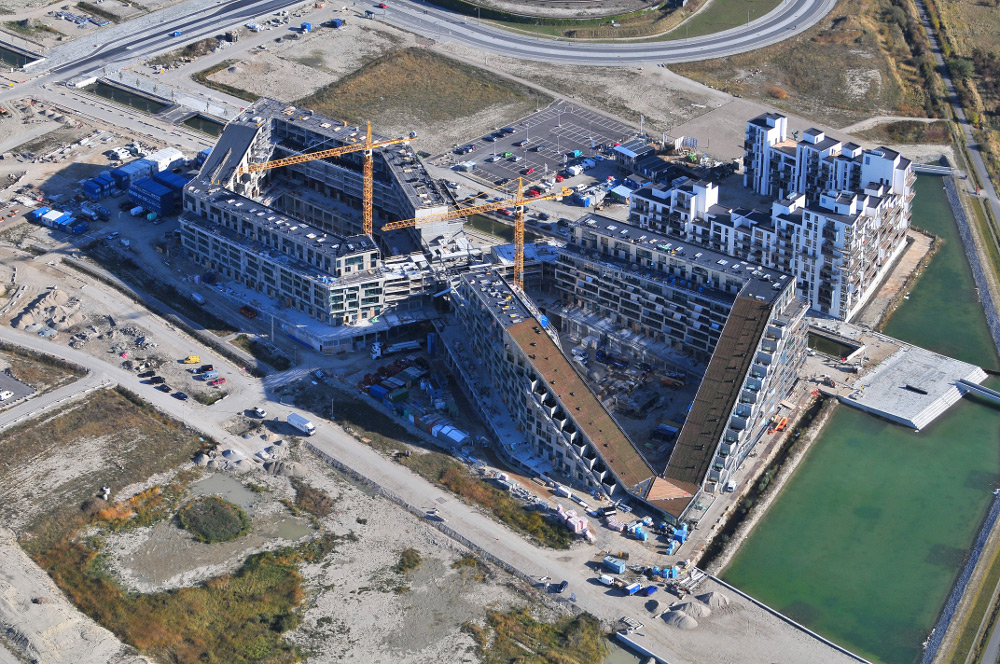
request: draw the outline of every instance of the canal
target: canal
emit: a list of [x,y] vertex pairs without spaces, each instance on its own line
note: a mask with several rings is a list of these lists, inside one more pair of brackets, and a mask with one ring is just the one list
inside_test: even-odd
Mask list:
[[[842,406],[837,409],[812,449],[722,576],[727,581],[860,655],[888,664],[911,664],[920,658],[922,641],[928,636],[978,529],[1000,477],[1000,415],[995,407],[966,398],[919,434]],[[908,298],[896,312],[885,332],[910,342],[992,369],[999,365],[939,177],[919,177],[913,207],[913,224],[938,234],[945,242]]]
[[31,62],[35,62],[37,58],[26,55],[0,45],[0,61],[5,65],[13,67],[22,67]]
[[184,120],[182,124],[215,137],[220,136],[225,125],[220,122],[202,115],[196,114]]
[[148,96],[110,85],[100,80],[84,89],[99,96],[150,114],[155,114],[169,107],[169,104]]

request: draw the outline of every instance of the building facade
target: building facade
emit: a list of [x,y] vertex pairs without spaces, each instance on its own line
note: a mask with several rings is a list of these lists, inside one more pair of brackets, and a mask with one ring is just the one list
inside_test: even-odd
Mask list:
[[787,139],[787,120],[782,116],[769,113],[748,122],[744,182],[757,193],[774,198],[770,210],[764,211],[720,205],[717,185],[704,181],[687,181],[671,187],[655,184],[632,193],[629,222],[641,228],[662,233],[793,276],[802,295],[816,313],[850,321],[861,309],[904,248],[909,223],[914,175],[910,162],[889,149],[865,150],[827,138],[819,130],[809,130],[798,144]]

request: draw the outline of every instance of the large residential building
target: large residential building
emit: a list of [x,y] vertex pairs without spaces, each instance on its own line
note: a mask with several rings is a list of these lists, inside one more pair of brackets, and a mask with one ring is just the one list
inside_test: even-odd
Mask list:
[[787,139],[787,120],[782,116],[768,113],[748,122],[744,182],[757,193],[774,198],[770,210],[764,211],[720,205],[718,187],[711,182],[690,180],[671,187],[652,184],[633,193],[630,200],[630,222],[644,229],[669,234],[677,238],[794,276],[802,296],[817,313],[847,320],[855,316],[875,290],[904,246],[909,222],[914,176],[910,162],[889,149],[866,150],[825,137],[824,133],[811,128],[798,143]]
[[[521,424],[524,440],[514,449],[505,450],[509,459],[540,473],[559,477],[612,496],[628,494],[661,511],[667,519],[682,520],[701,491],[716,491],[726,483],[776,417],[782,398],[790,391],[806,353],[805,303],[796,297],[794,281],[786,275],[671,238],[591,214],[572,226],[569,246],[558,251],[549,291],[556,301],[543,317],[524,296],[513,291],[495,269],[480,269],[458,277],[453,293],[456,323],[475,367],[449,347],[455,371],[471,391],[476,380],[488,383],[503,402],[512,420]],[[549,322],[558,323],[562,332],[579,337],[597,333],[587,325],[591,315],[707,360],[707,371],[665,468],[652,468],[564,356]]]
[[478,260],[482,252],[461,241],[446,245],[441,238],[454,238],[454,221],[382,235],[377,228],[387,221],[419,217],[448,209],[447,198],[406,145],[396,145],[373,153],[375,239],[361,234],[362,151],[245,174],[240,169],[246,165],[359,142],[363,131],[274,100],[261,99],[228,124],[198,174],[184,189],[184,210],[180,220],[182,244],[196,261],[216,272],[331,327],[358,326],[356,335],[365,335],[364,325],[388,311],[399,313],[420,309],[444,281],[444,268],[451,260]]

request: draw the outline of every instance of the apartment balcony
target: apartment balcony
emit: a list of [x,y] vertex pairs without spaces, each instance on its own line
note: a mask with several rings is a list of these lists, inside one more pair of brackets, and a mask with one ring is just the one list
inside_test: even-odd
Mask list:
[[757,363],[752,366],[750,372],[751,378],[761,379],[765,379],[768,374],[770,362],[766,364],[760,361],[761,357],[758,357]]
[[757,404],[758,393],[749,389],[745,389],[741,394],[739,399],[741,403],[752,405]]
[[775,353],[777,350],[777,343],[766,338],[762,341],[761,350],[766,353],[771,354]]
[[735,430],[731,429],[727,429],[724,436],[723,440],[723,444],[727,446],[736,445],[739,441],[739,432]]
[[747,379],[744,385],[745,389],[756,393],[760,391],[762,387],[763,382],[763,378],[756,378],[751,376],[747,378]]
[[734,414],[730,419],[729,427],[734,430],[741,431],[745,430],[747,427],[747,419]]

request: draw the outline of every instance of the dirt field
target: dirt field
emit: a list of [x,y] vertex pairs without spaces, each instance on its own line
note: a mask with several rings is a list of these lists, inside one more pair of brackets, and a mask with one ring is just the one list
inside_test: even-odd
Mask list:
[[825,19],[808,31],[785,42],[749,53],[706,62],[671,65],[676,72],[737,95],[766,102],[787,111],[836,126],[843,126],[863,117],[887,114],[925,116],[941,112],[940,98],[925,78],[934,68],[920,69],[928,57],[912,5],[894,7],[881,0],[842,0]]

